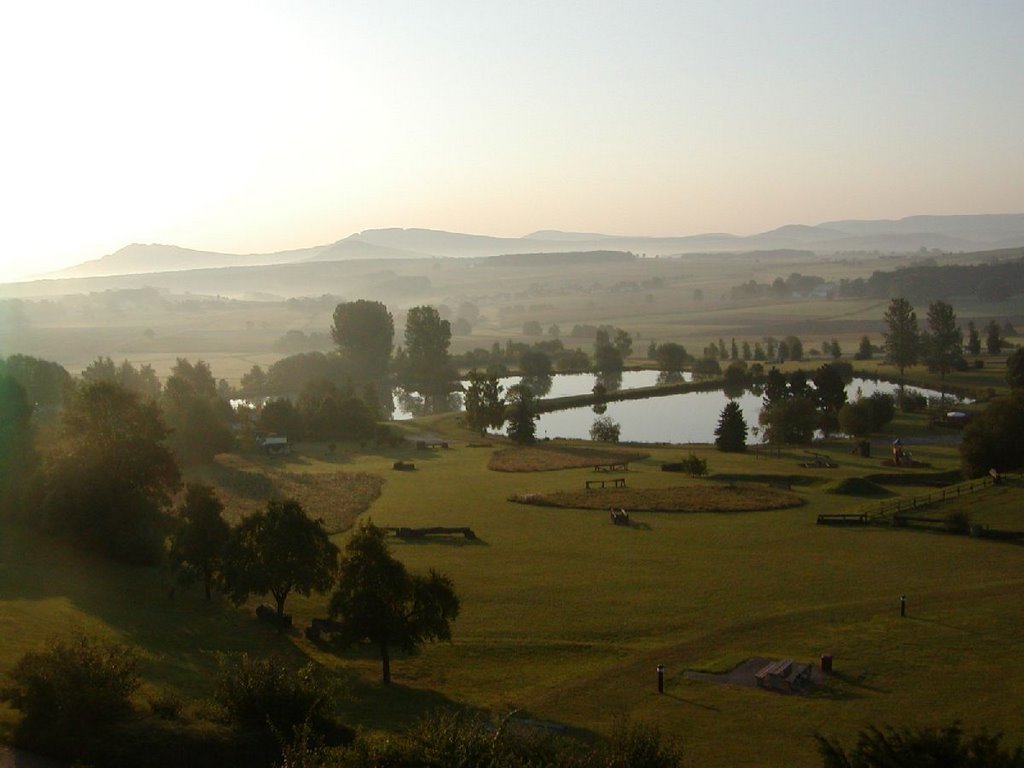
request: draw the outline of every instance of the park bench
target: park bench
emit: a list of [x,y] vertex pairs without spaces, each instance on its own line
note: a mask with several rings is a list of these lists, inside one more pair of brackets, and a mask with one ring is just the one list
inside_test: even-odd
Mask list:
[[410,471],[415,470],[415,465],[411,462],[407,462],[399,460],[399,461],[394,462],[393,467],[394,470],[403,471]]
[[596,464],[593,469],[596,472],[629,471],[629,462],[610,462],[612,463]]
[[586,480],[585,483],[586,489],[591,489],[595,487],[605,488],[610,483],[615,488],[626,488],[626,478],[609,478],[611,479],[591,480]]
[[798,688],[809,682],[811,674],[811,665],[795,663],[792,659],[784,659],[768,663],[754,675],[758,686],[773,689],[790,690]]

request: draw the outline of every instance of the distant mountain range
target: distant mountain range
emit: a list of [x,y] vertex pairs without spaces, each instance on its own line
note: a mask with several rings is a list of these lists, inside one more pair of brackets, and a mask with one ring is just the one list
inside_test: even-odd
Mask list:
[[243,255],[191,250],[171,245],[129,245],[114,253],[47,275],[52,278],[71,278],[150,273],[198,269],[372,259],[401,259],[485,257],[519,253],[550,253],[570,251],[626,251],[649,256],[671,256],[698,253],[720,253],[786,249],[809,250],[821,255],[849,252],[913,252],[922,248],[954,253],[1024,246],[1024,214],[994,214],[990,215],[912,216],[897,220],[839,220],[815,225],[786,225],[770,231],[749,236],[715,233],[673,237],[623,236],[543,230],[516,239],[419,229],[376,229],[357,233],[331,244],[298,250]]

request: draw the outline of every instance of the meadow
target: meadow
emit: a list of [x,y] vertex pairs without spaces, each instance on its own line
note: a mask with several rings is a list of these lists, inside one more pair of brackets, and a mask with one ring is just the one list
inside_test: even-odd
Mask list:
[[[246,650],[317,660],[346,682],[345,718],[353,725],[384,730],[401,728],[436,707],[461,706],[558,723],[582,735],[607,732],[622,717],[658,725],[683,744],[689,765],[816,765],[814,732],[851,740],[868,724],[934,725],[958,719],[968,726],[1006,732],[1011,744],[1024,739],[1020,715],[1024,547],[904,528],[841,529],[815,525],[817,513],[858,510],[873,500],[828,493],[839,479],[877,475],[884,441],[877,441],[874,460],[852,455],[844,441],[817,447],[839,466],[832,469],[804,469],[802,450],[755,456],[694,449],[709,462],[710,478],[700,479],[660,471],[660,463],[682,459],[680,447],[644,447],[627,472],[629,487],[659,492],[685,487],[694,495],[711,486],[787,477],[803,506],[750,512],[632,512],[632,527],[612,526],[606,509],[554,508],[511,503],[511,494],[580,492],[595,472],[586,466],[535,472],[500,472],[487,468],[493,453],[508,448],[499,438],[489,447],[468,447],[474,437],[448,414],[404,425],[408,437],[444,437],[450,449],[344,449],[330,455],[322,444],[303,444],[291,458],[245,457],[245,471],[327,478],[364,473],[384,478],[380,495],[361,518],[391,526],[471,526],[480,540],[393,541],[392,550],[413,569],[435,568],[452,576],[463,605],[451,644],[430,645],[418,656],[394,660],[395,685],[379,685],[379,663],[372,651],[338,654],[295,633],[281,636],[254,621],[251,608],[204,602],[200,589],[170,591],[170,573],[111,565],[6,525],[0,537],[0,672],[53,633],[76,627],[134,644],[144,653],[145,697],[170,692],[189,698],[210,696],[216,652]],[[724,672],[754,655],[816,663],[822,653],[833,655],[835,672],[825,687],[806,696],[687,680],[685,670]],[[1024,488],[1013,482],[961,500],[958,506],[992,527],[1024,528]],[[956,447],[920,441],[914,456],[931,464],[930,473],[957,467]],[[298,627],[325,613],[326,596],[288,599]],[[666,693],[656,693],[655,666],[666,665]],[[390,467],[398,458],[416,463],[414,472],[395,472]],[[911,496],[922,488],[895,484],[892,493]],[[921,439],[929,434],[922,416],[913,418]],[[907,595],[908,617],[899,618],[899,595]],[[9,728],[15,713],[0,709],[0,723]]]

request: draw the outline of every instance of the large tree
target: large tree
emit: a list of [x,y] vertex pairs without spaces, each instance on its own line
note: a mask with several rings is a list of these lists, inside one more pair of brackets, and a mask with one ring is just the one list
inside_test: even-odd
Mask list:
[[845,390],[845,383],[837,365],[831,364],[824,364],[814,374],[812,378],[814,388],[812,393],[819,412],[819,427],[826,435],[839,426],[838,415],[841,408],[846,404],[847,398]]
[[24,387],[13,377],[0,374],[0,514],[20,511],[28,481],[36,466],[37,458],[33,443],[34,437],[32,422],[33,410]]
[[81,386],[65,408],[58,443],[47,464],[43,508],[45,522],[54,531],[115,558],[131,562],[152,563],[161,557],[170,495],[179,486],[179,472],[173,456],[164,443],[168,433],[156,403],[140,403],[135,394],[107,381]]
[[747,426],[739,403],[731,400],[724,408],[720,415],[718,424],[715,430],[715,444],[718,450],[725,452],[741,452],[746,450]]
[[322,522],[308,517],[299,502],[293,499],[269,501],[265,511],[246,516],[233,531],[226,548],[222,568],[225,587],[233,600],[240,605],[250,595],[271,594],[274,598],[279,621],[283,621],[285,602],[292,591],[308,596],[312,591],[323,592],[330,588],[337,570],[338,549],[330,540]]
[[883,333],[883,347],[886,361],[899,369],[899,385],[902,393],[904,369],[917,363],[920,350],[920,334],[916,314],[909,301],[901,296],[891,300],[883,319],[887,326],[887,331]]
[[170,560],[183,583],[202,582],[207,600],[211,598],[211,592],[220,574],[224,552],[230,536],[230,528],[222,516],[224,506],[217,497],[212,487],[199,484],[188,484],[184,500],[177,510],[177,524],[170,538]]
[[986,349],[991,354],[999,354],[1004,346],[1004,342],[1001,329],[998,323],[993,318],[986,327]]
[[458,616],[460,605],[449,578],[432,570],[426,576],[409,573],[403,563],[390,554],[382,531],[370,522],[356,529],[347,545],[341,562],[339,584],[330,601],[330,614],[340,625],[340,630],[334,634],[344,647],[359,642],[370,642],[379,649],[382,665],[382,680],[386,684],[391,682],[390,660],[392,646],[411,654],[425,642],[451,639],[451,624]]
[[394,339],[394,320],[385,305],[378,301],[358,300],[338,304],[334,311],[334,321],[331,331],[332,337],[341,352],[351,363],[351,368],[356,377],[372,380],[381,379],[386,375],[391,356]]
[[509,387],[507,395],[507,419],[508,423],[507,432],[509,437],[518,444],[531,444],[535,441],[537,412],[535,399],[532,390],[526,384],[517,384]]
[[441,318],[437,310],[430,306],[418,306],[409,310],[406,320],[402,378],[409,387],[418,391],[429,401],[441,401],[447,394],[449,384],[454,375],[449,354],[451,331],[449,322]]
[[805,444],[811,442],[818,419],[815,403],[808,397],[796,396],[777,401],[763,407],[759,415],[759,421],[763,427],[767,441],[773,445],[788,444]]
[[922,337],[922,348],[925,361],[931,371],[940,373],[940,392],[944,398],[944,384],[946,374],[962,359],[963,337],[962,332],[957,325],[955,312],[951,305],[941,300],[930,303],[927,318],[927,330]]
[[502,395],[503,386],[499,382],[497,377],[482,373],[474,369],[468,375],[469,385],[465,394],[465,417],[467,426],[482,433],[489,428],[497,429],[505,422],[505,401]]
[[1024,443],[1020,440],[1024,431],[1024,392],[1017,391],[1009,397],[996,399],[990,402],[984,411],[966,426],[960,448],[962,469],[966,477],[979,477],[994,469],[1002,472],[1021,469],[1024,465]]
[[1020,348],[1009,355],[1006,361],[1006,376],[1007,382],[1011,388],[1016,390],[1024,388],[1024,348]]

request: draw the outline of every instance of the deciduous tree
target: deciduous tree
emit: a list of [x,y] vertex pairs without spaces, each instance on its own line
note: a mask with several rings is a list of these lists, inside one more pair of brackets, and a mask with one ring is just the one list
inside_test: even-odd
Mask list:
[[469,383],[465,396],[465,415],[467,426],[482,433],[489,428],[497,429],[505,422],[505,401],[502,395],[503,386],[498,382],[497,376],[490,376],[475,369],[470,372],[468,377]]
[[451,624],[458,616],[460,605],[450,578],[432,570],[426,576],[410,574],[402,563],[390,554],[382,531],[370,522],[356,529],[347,545],[341,562],[338,587],[330,600],[330,614],[341,626],[335,636],[343,646],[366,641],[378,647],[382,664],[382,680],[386,684],[391,682],[391,648],[396,647],[408,653],[414,652],[425,642],[451,639]]
[[177,525],[171,535],[169,557],[181,580],[187,584],[197,581],[203,583],[206,600],[210,599],[212,590],[221,573],[223,555],[230,536],[230,528],[222,516],[223,505],[216,495],[212,487],[199,484],[188,484],[184,500],[177,510]]
[[927,329],[922,338],[922,347],[925,361],[931,371],[940,373],[940,390],[943,396],[945,375],[963,358],[962,352],[963,342],[962,333],[956,323],[956,316],[952,306],[941,300],[930,303],[927,318]]
[[322,522],[308,517],[299,502],[293,499],[269,501],[266,510],[245,517],[233,531],[225,551],[223,570],[224,583],[229,594],[238,605],[253,594],[260,595],[269,593],[275,598],[278,620],[283,622],[285,601],[292,591],[308,596],[312,591],[323,592],[330,588],[337,570],[338,549],[330,540]]
[[920,350],[920,333],[915,312],[909,301],[901,296],[891,300],[884,317],[888,329],[883,334],[883,346],[886,361],[899,369],[899,385],[902,393],[905,369],[917,362]]
[[340,352],[351,362],[350,370],[370,380],[381,379],[387,374],[394,340],[394,320],[386,306],[378,301],[358,300],[338,304],[334,311],[331,335]]

